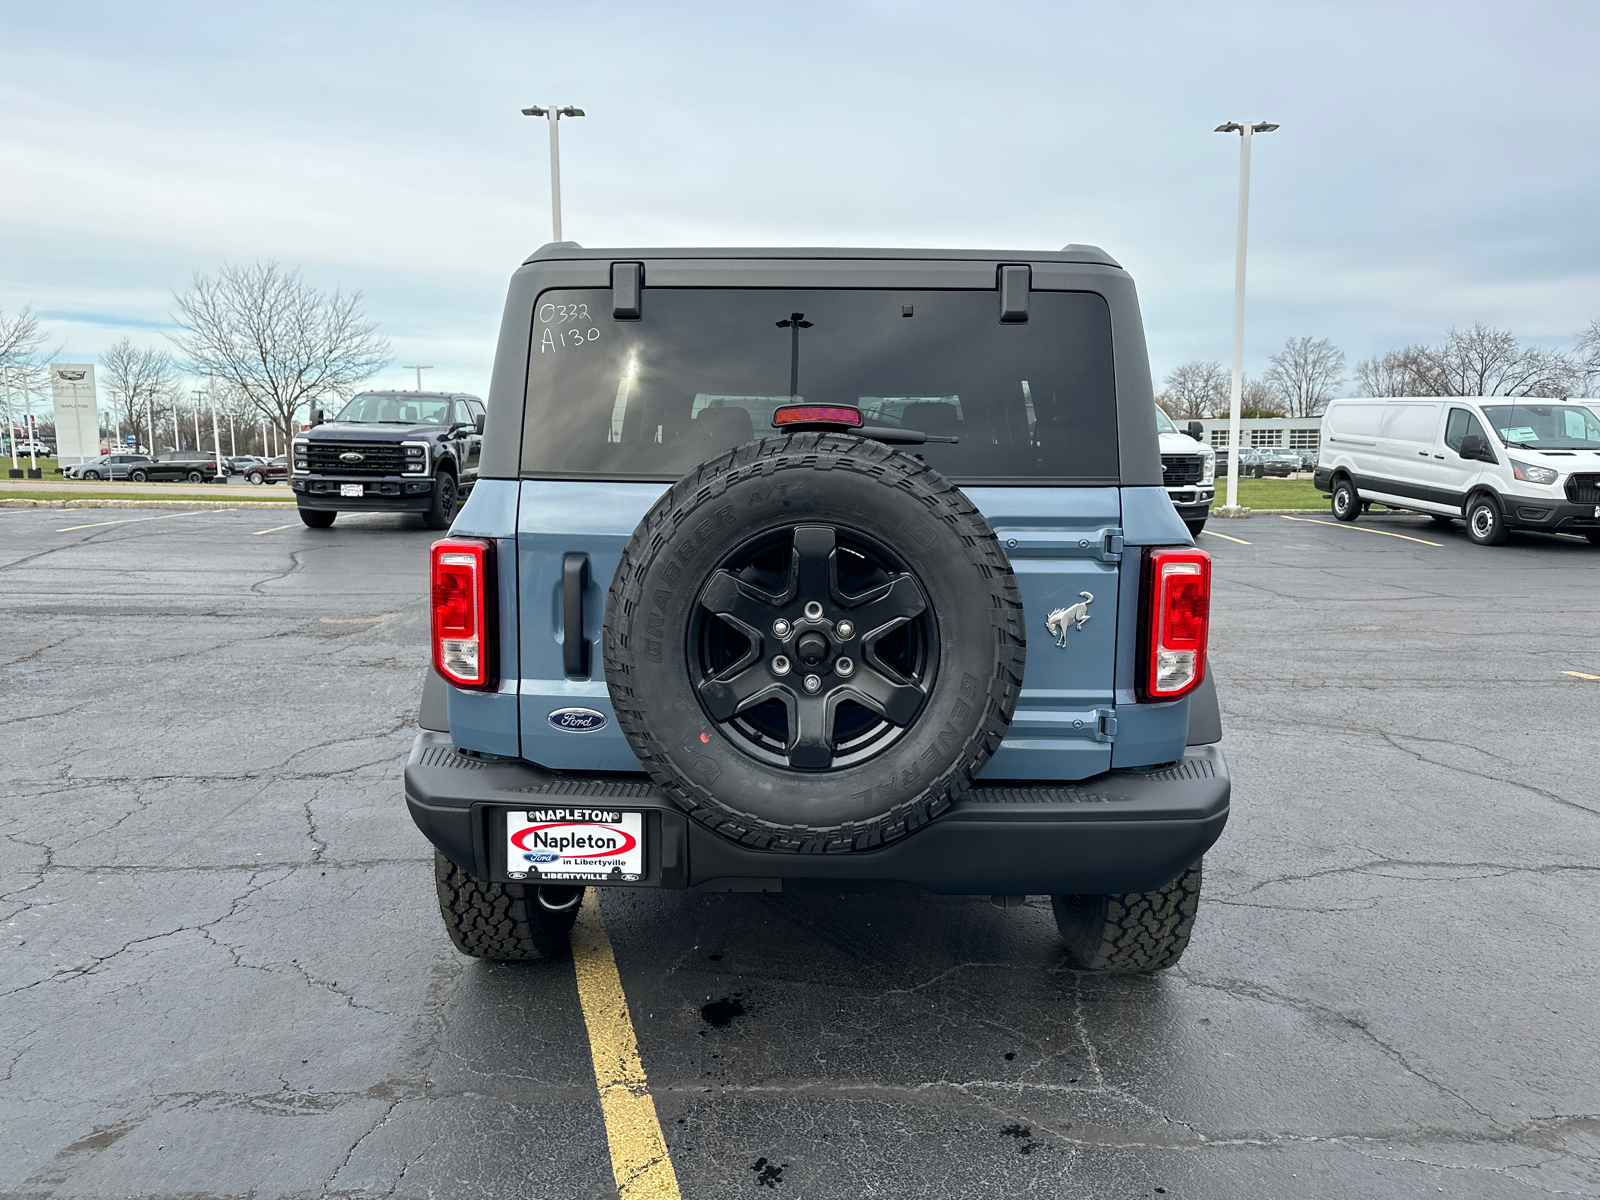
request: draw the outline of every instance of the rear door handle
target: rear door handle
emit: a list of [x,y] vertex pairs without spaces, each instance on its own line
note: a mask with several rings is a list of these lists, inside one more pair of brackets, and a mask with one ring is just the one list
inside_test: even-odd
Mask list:
[[589,645],[583,630],[583,597],[588,581],[588,559],[586,554],[570,553],[564,555],[562,573],[563,597],[563,663],[565,676],[574,679],[585,679],[589,677]]

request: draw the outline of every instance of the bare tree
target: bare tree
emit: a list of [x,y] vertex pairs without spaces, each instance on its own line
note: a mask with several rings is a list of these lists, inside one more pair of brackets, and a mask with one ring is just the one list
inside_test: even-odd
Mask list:
[[1587,329],[1578,336],[1577,348],[1573,363],[1575,389],[1589,393],[1600,380],[1600,318],[1592,319]]
[[1194,361],[1182,364],[1169,372],[1164,381],[1167,412],[1175,419],[1184,420],[1211,417],[1227,411],[1231,389],[1231,378],[1218,362]]
[[1558,397],[1572,394],[1588,374],[1590,361],[1600,368],[1600,357],[1593,354],[1595,329],[1580,339],[1577,360],[1560,352],[1524,345],[1511,333],[1478,323],[1466,331],[1451,329],[1439,346],[1413,345],[1367,359],[1357,365],[1355,373],[1359,389],[1368,396],[1513,396]]
[[[135,347],[130,338],[124,337],[107,348],[100,357],[101,379],[119,411],[119,418],[127,423],[129,429],[155,453],[157,430],[154,426],[158,410],[164,415],[176,382],[175,365],[169,352],[151,347]],[[142,429],[146,437],[139,436]]]
[[1560,396],[1570,394],[1574,380],[1574,365],[1563,353],[1522,345],[1512,333],[1476,323],[1468,331],[1450,329],[1443,344],[1435,348],[1420,348],[1417,369],[1427,394],[1443,396]]
[[[1286,415],[1284,403],[1265,381],[1244,376],[1241,382],[1241,418],[1278,417]],[[1228,415],[1228,406],[1231,401],[1231,376],[1228,394],[1224,401],[1223,410],[1217,415]]]
[[42,398],[46,390],[45,378],[47,357],[42,350],[49,337],[39,326],[37,317],[28,306],[10,315],[0,308],[0,391],[4,394],[8,411],[7,444],[14,434],[23,412],[22,399],[26,394]]
[[174,318],[181,331],[171,337],[191,360],[194,374],[218,378],[238,391],[288,439],[293,435],[297,409],[328,397],[346,398],[390,360],[392,348],[362,311],[360,293],[322,292],[301,280],[300,275],[271,260],[248,267],[226,265],[213,277],[196,271],[188,291],[174,296]]
[[1345,377],[1345,355],[1327,339],[1316,339],[1306,336],[1288,339],[1280,352],[1272,356],[1264,382],[1279,403],[1280,410],[1290,417],[1310,417],[1319,415],[1325,405],[1337,392]]
[[1359,395],[1373,397],[1396,397],[1425,394],[1417,391],[1419,375],[1417,364],[1421,352],[1419,347],[1409,346],[1400,350],[1392,350],[1359,362],[1355,368],[1356,389]]

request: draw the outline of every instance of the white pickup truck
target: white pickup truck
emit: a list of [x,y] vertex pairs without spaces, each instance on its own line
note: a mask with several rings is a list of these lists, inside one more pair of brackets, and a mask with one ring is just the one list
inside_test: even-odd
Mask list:
[[1204,527],[1214,495],[1216,455],[1214,450],[1201,440],[1202,430],[1199,422],[1190,422],[1185,433],[1179,430],[1165,412],[1158,407],[1156,415],[1163,472],[1163,484],[1179,515],[1192,534],[1197,536]]

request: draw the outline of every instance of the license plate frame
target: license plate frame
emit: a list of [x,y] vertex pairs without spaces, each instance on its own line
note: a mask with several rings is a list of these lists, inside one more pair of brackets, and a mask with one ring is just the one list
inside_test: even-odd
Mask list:
[[648,838],[644,811],[558,806],[506,810],[502,835],[508,880],[564,883],[643,883],[646,876]]
[[364,484],[341,483],[340,488],[340,494],[341,498],[364,498],[365,490]]

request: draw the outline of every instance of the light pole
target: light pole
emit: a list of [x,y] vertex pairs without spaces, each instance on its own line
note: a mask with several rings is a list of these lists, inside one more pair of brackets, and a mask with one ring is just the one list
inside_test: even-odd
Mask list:
[[1278,123],[1245,123],[1229,122],[1217,127],[1215,132],[1240,134],[1241,140],[1236,241],[1236,270],[1233,331],[1233,356],[1230,401],[1229,444],[1229,470],[1225,506],[1217,514],[1230,517],[1243,515],[1237,502],[1237,487],[1239,474],[1245,290],[1251,141],[1253,133],[1269,133],[1279,128]]
[[0,371],[0,383],[3,387],[5,401],[6,421],[6,435],[9,446],[11,459],[10,478],[21,478],[21,470],[18,465],[16,446],[16,425],[12,408],[11,373],[8,368]]
[[521,110],[523,115],[548,118],[549,125],[551,190],[552,194],[552,214],[553,242],[562,242],[562,228],[559,163],[558,122],[561,117],[581,117],[585,115],[584,110],[570,106],[560,107],[552,105],[531,107]]
[[207,392],[211,410],[211,420],[213,431],[215,474],[214,481],[226,483],[228,477],[222,461],[214,383],[214,378],[208,379]]
[[421,371],[429,369],[435,369],[430,365],[408,365],[401,369],[409,369],[415,371],[416,375],[416,390],[421,393]]

